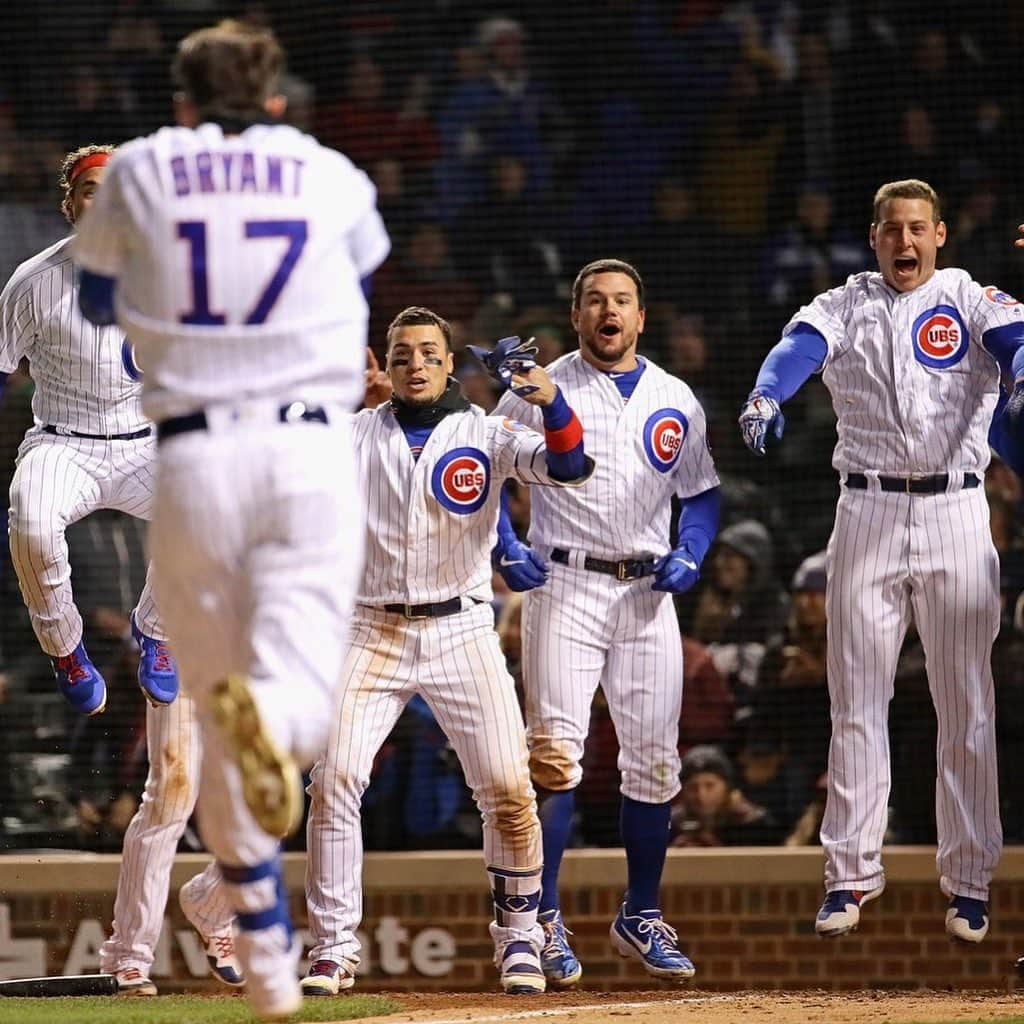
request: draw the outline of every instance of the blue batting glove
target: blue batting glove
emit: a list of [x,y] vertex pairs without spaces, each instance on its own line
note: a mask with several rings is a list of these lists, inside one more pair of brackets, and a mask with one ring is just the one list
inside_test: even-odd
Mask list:
[[778,440],[782,439],[785,423],[785,418],[778,403],[769,396],[752,393],[749,397],[741,412],[739,423],[745,444],[753,453],[764,456],[766,440],[770,432]]
[[501,545],[494,562],[496,568],[512,591],[521,592],[534,589],[546,583],[549,567],[528,545],[520,541],[516,540]]
[[679,594],[687,592],[700,578],[700,566],[686,547],[678,547],[657,560],[654,566],[654,582],[651,590]]
[[534,368],[538,365],[535,358],[539,350],[531,338],[524,342],[516,335],[499,340],[491,351],[477,345],[467,345],[468,349],[485,367],[490,374],[506,389],[511,389],[514,394],[523,397],[538,390],[538,386],[531,384],[512,386],[512,376]]

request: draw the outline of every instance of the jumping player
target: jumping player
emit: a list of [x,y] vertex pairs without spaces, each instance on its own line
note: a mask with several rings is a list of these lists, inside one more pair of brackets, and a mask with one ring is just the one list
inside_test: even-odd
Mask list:
[[194,697],[203,741],[198,823],[205,843],[217,859],[239,930],[236,946],[253,1009],[267,1020],[287,1016],[301,1003],[277,841],[298,823],[303,801],[296,765],[309,765],[324,748],[362,556],[361,518],[350,501],[357,489],[346,415],[362,396],[368,310],[362,284],[388,253],[389,243],[369,179],[340,154],[278,122],[285,103],[275,88],[284,60],[271,31],[229,21],[192,33],[180,42],[172,71],[183,92],[176,108],[179,125],[125,145],[111,163],[104,188],[80,229],[75,255],[83,267],[81,302],[94,321],[117,318],[132,338],[145,371],[143,401],[159,436],[156,512],[151,533],[156,585],[187,690]]
[[[156,438],[140,404],[141,385],[122,332],[113,326],[96,327],[81,315],[71,253],[72,234],[20,265],[0,295],[0,386],[26,356],[35,385],[32,407],[35,422],[20,447],[10,494],[9,537],[12,560],[34,630],[44,652],[52,658],[59,688],[72,707],[87,715],[100,714],[106,705],[106,685],[84,648],[82,618],[74,602],[65,529],[100,508],[113,508],[148,520],[152,513]],[[177,675],[148,579],[131,618],[131,629],[141,649],[139,683],[151,705],[169,705],[178,693]],[[100,187],[114,147],[89,145],[67,154],[61,165],[62,211],[74,229]]]
[[832,460],[843,484],[827,554],[828,673],[832,710],[827,802],[821,830],[827,894],[814,924],[819,936],[836,937],[857,928],[862,904],[881,895],[885,880],[881,856],[890,780],[887,722],[899,649],[911,620],[915,623],[926,654],[929,682],[938,722],[937,859],[941,890],[947,895],[946,930],[954,939],[975,944],[987,934],[989,883],[1003,845],[998,802],[991,647],[999,626],[999,565],[991,537],[983,479],[990,456],[987,436],[998,396],[1001,370],[1019,379],[1024,371],[1024,306],[995,286],[979,286],[962,269],[936,269],[937,251],[947,240],[938,198],[928,183],[912,179],[884,184],[875,195],[869,237],[880,271],[858,273],[797,311],[763,364],[739,422],[747,446],[763,456],[767,436],[782,437],[784,421],[780,407],[814,372],[821,372],[838,417],[838,441]]
[[[561,859],[569,837],[593,693],[602,686],[619,738],[622,800],[621,832],[627,858],[628,891],[609,932],[613,946],[624,957],[637,958],[651,975],[676,981],[692,977],[694,969],[659,910],[659,888],[669,836],[670,804],[680,789],[677,742],[683,678],[682,644],[671,594],[686,592],[698,579],[700,566],[718,528],[718,480],[707,444],[704,413],[688,386],[636,352],[645,317],[643,286],[637,270],[621,260],[605,259],[583,266],[574,282],[571,318],[580,349],[555,361],[547,370],[586,425],[587,449],[596,461],[595,475],[580,489],[540,489],[533,494],[529,542],[535,557],[551,568],[548,583],[525,593],[523,616],[523,669],[531,776],[538,795],[545,851],[540,920],[545,931],[543,968],[551,985],[574,985],[583,974],[562,922],[557,885]],[[500,400],[497,411],[535,426],[538,413],[510,392]],[[509,527],[502,526],[498,561],[527,563]],[[677,547],[670,550],[671,498],[682,498]],[[529,579],[515,582],[515,589],[526,589]]]
[[543,437],[514,421],[487,415],[464,398],[452,373],[451,328],[431,310],[411,306],[394,319],[387,334],[387,371],[395,391],[390,403],[357,414],[353,426],[356,455],[367,497],[367,561],[359,593],[341,700],[324,759],[313,768],[308,836],[307,894],[313,963],[301,986],[307,994],[329,995],[352,986],[360,947],[355,933],[362,915],[362,846],[360,804],[376,753],[414,693],[425,699],[457,752],[483,818],[484,853],[493,896],[494,920],[490,927],[502,988],[511,995],[544,991],[545,981],[539,958],[544,936],[536,921],[540,895],[541,841],[520,710],[493,625],[490,558],[502,482],[509,477],[525,484],[578,486],[592,469],[584,454],[581,425],[556,386],[535,366],[512,379],[543,421]]

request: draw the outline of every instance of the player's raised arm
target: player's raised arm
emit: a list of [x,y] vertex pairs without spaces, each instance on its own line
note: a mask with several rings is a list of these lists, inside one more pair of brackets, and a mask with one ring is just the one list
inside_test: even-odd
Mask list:
[[782,438],[785,421],[781,407],[823,364],[827,355],[827,344],[821,332],[807,322],[797,322],[792,328],[770,351],[762,364],[755,384],[740,415],[739,424],[745,443],[755,454],[764,455],[766,440],[770,432],[777,440]]

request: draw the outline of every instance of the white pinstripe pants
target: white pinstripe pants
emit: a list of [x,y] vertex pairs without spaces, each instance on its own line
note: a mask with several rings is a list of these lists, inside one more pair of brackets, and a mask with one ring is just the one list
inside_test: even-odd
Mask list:
[[[134,966],[148,976],[162,925],[173,863],[178,844],[194,808],[198,794],[201,747],[193,701],[182,693],[170,706],[155,708],[147,706],[147,742],[149,770],[141,803],[125,834],[114,911],[112,934],[100,949],[100,968],[108,973]],[[220,872],[214,861],[202,873],[204,898],[197,909],[205,936],[228,927],[233,917],[220,881]]]
[[673,799],[680,790],[678,740],[683,684],[682,642],[671,595],[651,590],[652,576],[620,583],[614,577],[555,563],[546,584],[524,594],[523,633],[527,729],[531,775],[536,786],[561,792],[578,786],[582,775],[581,761],[589,726],[591,702],[599,684],[604,692],[620,745],[621,793],[639,802],[662,803]]
[[452,616],[411,621],[398,614],[357,606],[341,696],[324,759],[314,767],[309,791],[312,798],[308,826],[306,890],[310,925],[315,943],[310,960],[353,958],[360,948],[354,933],[362,917],[362,841],[359,803],[369,782],[373,760],[411,696],[420,693],[454,747],[483,818],[483,850],[487,866],[519,871],[540,870],[542,854],[534,791],[530,783],[522,717],[498,641],[491,606],[483,604]]
[[258,826],[244,802],[238,769],[210,717],[207,698],[212,687],[231,672],[247,675],[261,714],[280,745],[306,767],[324,750],[347,641],[350,609],[361,568],[364,521],[346,420],[336,423],[250,424],[214,432],[192,431],[163,443],[158,462],[157,501],[150,535],[156,594],[161,605],[184,689],[195,699],[203,747],[198,813],[203,841],[221,863],[244,866],[263,863],[276,855],[279,843]]
[[936,806],[938,839],[937,864],[944,892],[987,900],[990,880],[1003,846],[998,802],[991,648],[999,626],[999,566],[990,533],[988,508],[983,486],[934,496],[842,489],[827,555],[828,668],[833,730],[829,756],[828,798],[820,836],[826,856],[825,889],[872,890],[884,882],[881,853],[890,787],[888,715],[898,654],[907,628],[913,617],[925,651],[929,685],[938,721]]
[[[81,640],[83,627],[80,613],[74,603],[65,529],[97,509],[116,509],[143,519],[151,518],[156,441],[152,438],[124,441],[101,441],[53,435],[31,430],[19,448],[16,471],[10,489],[9,538],[12,560],[36,636],[44,652],[54,658],[69,654]],[[146,635],[167,639],[152,597],[149,573],[136,610],[137,624]]]

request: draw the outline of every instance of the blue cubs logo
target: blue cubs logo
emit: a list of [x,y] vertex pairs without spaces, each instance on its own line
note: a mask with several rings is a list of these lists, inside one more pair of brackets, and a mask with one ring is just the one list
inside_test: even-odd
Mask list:
[[994,286],[991,285],[984,288],[984,294],[986,299],[995,304],[1006,306],[1013,306],[1019,304],[1018,300],[1012,296]]
[[916,319],[912,327],[912,338],[915,358],[924,365],[938,369],[949,368],[963,359],[969,349],[969,336],[962,317],[955,307],[948,305],[939,305],[923,312]]
[[490,466],[488,457],[477,448],[464,447],[449,451],[439,459],[432,472],[431,485],[434,496],[445,509],[455,514],[468,515],[480,509],[488,497],[490,482]]
[[643,442],[645,451],[652,466],[660,472],[667,473],[673,468],[678,460],[688,429],[688,420],[681,411],[671,408],[662,408],[651,414],[643,427]]

